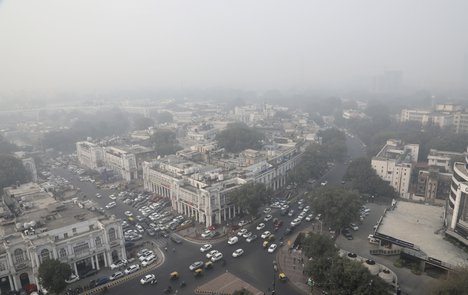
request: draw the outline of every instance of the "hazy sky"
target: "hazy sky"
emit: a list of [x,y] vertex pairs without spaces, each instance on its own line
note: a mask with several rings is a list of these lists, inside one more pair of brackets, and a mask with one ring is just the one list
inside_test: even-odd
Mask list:
[[292,87],[346,87],[353,84],[365,86],[373,75],[379,75],[385,70],[403,70],[405,82],[413,85],[455,87],[462,85],[463,73],[468,73],[468,1],[397,0],[289,1],[233,0],[229,1],[215,0],[160,1],[156,0],[0,0],[0,91],[106,91],[110,90],[173,87],[232,87],[258,91],[273,88],[286,89]]

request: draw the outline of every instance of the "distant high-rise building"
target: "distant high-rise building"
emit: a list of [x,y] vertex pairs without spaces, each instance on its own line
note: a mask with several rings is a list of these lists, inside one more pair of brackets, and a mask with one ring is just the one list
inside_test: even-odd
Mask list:
[[403,73],[400,71],[386,71],[381,75],[375,76],[373,79],[373,83],[372,88],[373,92],[378,93],[393,93],[398,92],[402,89]]

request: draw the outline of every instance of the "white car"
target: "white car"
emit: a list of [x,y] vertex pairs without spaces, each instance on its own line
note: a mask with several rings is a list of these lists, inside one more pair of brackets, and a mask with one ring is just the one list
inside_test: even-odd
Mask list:
[[242,227],[243,226],[248,224],[246,221],[242,220],[238,223],[238,226]]
[[241,256],[244,252],[244,250],[240,248],[236,250],[232,253],[232,257],[237,257]]
[[114,201],[109,203],[105,206],[105,208],[110,209],[114,207],[116,207],[117,203],[116,205],[116,201],[115,203]]
[[124,272],[126,275],[130,274],[139,270],[140,268],[139,264],[134,264],[130,266],[125,269]]
[[357,231],[359,228],[356,224],[352,223],[351,222],[350,227],[355,231]]
[[214,233],[210,230],[206,230],[200,235],[204,238],[208,238],[213,237]]
[[132,215],[134,214],[130,211],[125,211],[124,214],[128,217],[134,216]]
[[101,198],[102,197],[98,192],[96,195],[96,198]]
[[142,266],[145,267],[151,264],[156,261],[156,256],[153,254],[151,254],[142,261]]
[[80,278],[79,276],[74,274],[73,272],[70,277],[68,277],[70,278],[64,281],[68,284],[70,284],[75,282],[81,279]]
[[206,254],[206,258],[211,259],[211,257],[215,255],[215,254],[219,252],[218,250],[212,250]]
[[252,232],[248,232],[244,234],[243,237],[246,238],[250,237],[252,234]]
[[265,228],[265,224],[263,223],[262,223],[258,224],[259,225],[255,228],[258,230],[261,230]]
[[244,229],[239,230],[237,233],[238,236],[241,236],[245,234],[245,232],[246,234],[248,230],[244,228]]
[[267,215],[264,217],[264,221],[268,221],[272,219],[273,218],[272,215]]
[[126,265],[127,263],[127,261],[125,260],[119,260],[115,261],[115,262],[111,264],[110,269],[111,267],[111,270],[117,269]]
[[256,238],[257,240],[257,235],[252,235],[245,240],[250,243],[251,242],[255,240]]
[[110,196],[109,194],[109,198],[113,200],[116,200],[116,196],[113,194],[111,194]]
[[261,236],[262,239],[264,239],[268,238],[271,234],[271,232],[269,231],[265,231]]
[[155,256],[154,255],[153,251],[148,251],[144,253],[140,256],[139,255],[139,260],[142,262],[146,259],[151,256]]
[[277,248],[277,244],[271,244],[268,249],[269,254],[270,253],[273,253]]
[[223,254],[220,252],[218,252],[211,257],[211,261],[214,262],[219,260],[223,258]]
[[311,221],[313,220],[313,214],[309,214],[305,219],[305,220],[310,222]]
[[234,236],[235,237],[232,237],[228,239],[228,243],[229,245],[233,245],[237,243],[238,241],[238,237]]
[[148,274],[144,276],[140,281],[141,284],[144,285],[149,284],[153,284],[157,283],[157,282],[156,278],[154,274]]
[[271,213],[271,208],[265,208],[263,211],[264,214],[268,214]]
[[109,280],[113,281],[114,280],[118,279],[124,276],[124,273],[120,271],[113,273],[109,278]]
[[203,253],[212,249],[212,245],[210,244],[207,244],[203,245],[200,249],[201,252]]
[[204,264],[203,261],[197,261],[193,263],[189,266],[189,270],[192,271],[193,271],[197,269],[202,268]]
[[299,218],[294,219],[293,221],[291,221],[290,225],[294,227],[295,226],[300,224],[301,223],[301,219]]

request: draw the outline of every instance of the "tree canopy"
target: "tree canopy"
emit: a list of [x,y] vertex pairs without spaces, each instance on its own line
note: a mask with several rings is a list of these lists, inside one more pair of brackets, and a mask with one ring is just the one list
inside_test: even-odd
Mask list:
[[312,202],[312,207],[315,208],[316,212],[321,213],[324,222],[334,229],[340,229],[348,226],[352,222],[359,220],[359,210],[361,206],[360,198],[356,192],[347,190],[341,187],[336,187],[329,186],[325,187],[320,187],[310,193],[309,197]]
[[133,117],[133,130],[143,130],[148,128],[149,127],[154,126],[154,120],[150,118],[145,117],[141,115],[138,115]]
[[258,210],[261,206],[269,201],[270,192],[268,191],[263,183],[246,183],[237,189],[229,193],[229,197],[235,205],[239,207],[245,213],[255,216],[258,214]]
[[345,134],[341,131],[335,128],[328,128],[330,129],[321,130],[317,135],[322,138],[322,150],[328,154],[330,160],[342,160],[345,155],[347,150],[346,143],[346,138]]
[[45,134],[42,141],[44,148],[53,148],[57,150],[69,152],[75,150],[77,141],[85,140],[88,137],[101,138],[107,136],[121,135],[128,131],[130,126],[129,120],[126,114],[117,109],[113,109],[109,110],[101,111],[94,114],[81,114],[80,117],[72,119],[71,127],[69,129],[50,132]]
[[15,144],[11,143],[7,140],[1,135],[0,136],[0,152],[2,153],[9,154],[14,152],[18,150],[18,148]]
[[153,115],[153,116],[156,121],[157,122],[161,124],[164,123],[169,123],[173,122],[173,115],[170,113],[166,111],[162,111],[164,112],[158,112],[154,114]]
[[60,294],[66,287],[65,280],[71,276],[71,268],[67,263],[63,263],[58,260],[54,259],[49,259],[42,262],[39,267],[38,274],[39,280],[41,285],[50,292],[54,294]]
[[254,149],[260,149],[262,146],[261,142],[265,136],[261,132],[242,123],[231,123],[227,125],[226,129],[217,134],[216,139],[221,147],[225,148],[227,152],[238,153],[244,150],[249,148]]
[[31,180],[31,176],[25,168],[20,160],[11,155],[4,154],[0,154],[0,192],[4,188],[13,185],[17,182],[21,184],[27,182]]
[[468,268],[460,268],[454,271],[449,273],[446,279],[440,279],[435,282],[432,287],[432,295],[462,295],[467,293],[468,287]]
[[182,149],[178,144],[178,140],[176,139],[176,135],[173,131],[165,129],[157,129],[151,137],[150,141],[151,141],[157,153],[162,156],[171,154],[175,154],[177,151]]
[[389,183],[381,179],[372,168],[370,160],[364,158],[360,158],[352,161],[348,167],[345,177],[345,179],[350,180],[352,188],[358,191],[362,194],[372,195],[376,197],[391,198],[397,197],[397,194],[393,188]]
[[307,262],[305,268],[306,273],[314,280],[315,285],[321,288],[335,291],[339,294],[373,295],[374,294],[381,295],[387,294],[390,286],[376,276],[371,275],[367,268],[358,262],[352,261],[345,257],[338,256],[338,249],[334,246],[334,241],[326,236],[313,233],[307,233],[302,241],[302,246],[305,251],[305,255],[310,258]]
[[321,146],[317,144],[313,144],[308,146],[305,152],[303,153],[301,161],[296,165],[289,175],[290,181],[294,182],[300,185],[304,184],[310,179],[317,179],[323,175],[328,167],[327,164],[329,158],[327,154],[323,150]]

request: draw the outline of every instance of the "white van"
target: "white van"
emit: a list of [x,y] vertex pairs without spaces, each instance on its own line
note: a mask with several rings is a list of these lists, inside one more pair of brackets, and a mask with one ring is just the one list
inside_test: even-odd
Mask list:
[[238,241],[238,237],[236,236],[229,238],[228,243],[229,245],[233,245],[237,243]]

